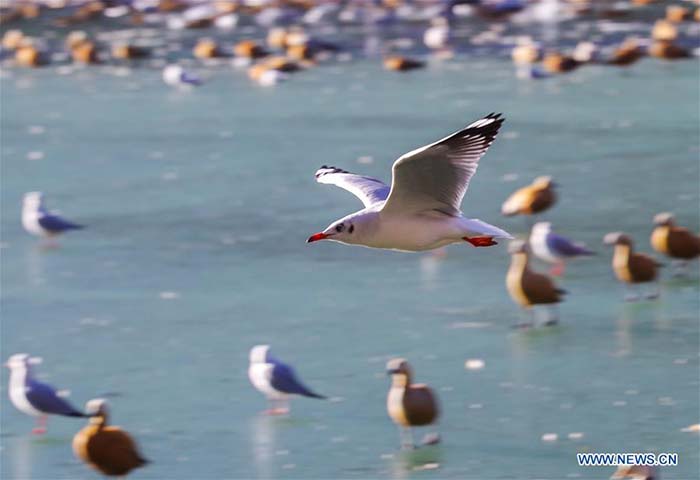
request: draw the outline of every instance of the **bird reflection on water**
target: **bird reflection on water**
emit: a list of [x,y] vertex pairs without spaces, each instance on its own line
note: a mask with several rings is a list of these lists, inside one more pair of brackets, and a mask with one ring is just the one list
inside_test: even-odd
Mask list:
[[439,469],[443,461],[442,448],[438,445],[430,445],[411,450],[403,450],[399,451],[392,457],[391,472],[391,478],[396,479],[405,479],[415,475],[415,471]]

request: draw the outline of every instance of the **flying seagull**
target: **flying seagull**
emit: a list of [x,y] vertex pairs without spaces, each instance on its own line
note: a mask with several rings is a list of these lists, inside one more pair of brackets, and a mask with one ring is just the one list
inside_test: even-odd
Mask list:
[[333,222],[323,231],[312,235],[307,242],[326,240],[375,248],[409,251],[421,251],[434,249],[453,243],[465,241],[476,247],[496,245],[494,238],[513,238],[510,234],[499,228],[477,219],[463,217],[460,207],[470,181],[476,170],[480,159],[494,140],[504,120],[501,115],[492,113],[459,131],[436,142],[404,154],[393,165],[391,187],[376,179],[351,173],[335,167],[322,166],[314,175],[319,183],[333,184],[352,193],[361,200],[365,208]]

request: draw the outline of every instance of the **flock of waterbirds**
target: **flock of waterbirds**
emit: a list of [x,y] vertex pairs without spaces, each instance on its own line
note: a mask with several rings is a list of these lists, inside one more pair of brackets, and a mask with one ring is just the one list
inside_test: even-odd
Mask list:
[[[335,167],[322,166],[315,174],[318,183],[336,185],[354,194],[365,207],[333,222],[324,230],[310,236],[308,242],[327,240],[368,247],[406,251],[429,251],[454,243],[468,243],[477,248],[497,245],[496,239],[512,239],[506,231],[480,220],[465,217],[460,210],[464,195],[482,157],[496,137],[505,119],[500,114],[489,114],[445,138],[402,155],[393,165],[391,185]],[[108,405],[104,399],[91,399],[83,412],[72,406],[52,387],[33,378],[32,367],[39,360],[26,354],[15,354],[6,365],[11,369],[9,395],[13,405],[22,412],[37,418],[35,433],[44,433],[47,415],[89,418],[89,424],[75,435],[73,448],[77,457],[106,475],[123,475],[148,463],[128,433],[108,423]],[[550,276],[532,269],[529,262],[530,252],[553,265],[553,274],[562,274],[566,261],[576,257],[593,255],[592,250],[553,231],[549,222],[537,222],[527,240],[513,239],[509,246],[512,259],[506,277],[506,286],[513,300],[525,309],[541,306],[550,308],[561,301],[565,292],[554,283]],[[401,428],[401,447],[414,448],[410,427],[434,424],[440,412],[437,396],[427,385],[412,383],[412,371],[407,359],[395,358],[387,363],[387,372],[393,378],[387,398],[387,415]],[[269,414],[288,414],[288,397],[295,395],[325,399],[303,384],[291,366],[272,356],[268,345],[252,347],[248,374],[252,385],[266,396],[270,404]],[[662,213],[655,216],[651,244],[656,251],[671,258],[681,273],[689,262],[700,257],[700,235],[676,225],[672,213]],[[634,251],[632,239],[621,231],[604,235],[604,243],[614,246],[612,265],[616,278],[631,286],[657,281],[660,263],[651,257]],[[22,211],[22,223],[27,232],[55,242],[55,236],[84,227],[46,209],[41,192],[30,192],[25,195]],[[530,184],[516,191],[502,204],[501,213],[506,216],[521,215],[530,218],[547,210],[557,202],[556,184],[551,177],[539,177]],[[516,325],[520,327],[545,327],[557,323],[557,315],[549,310],[543,321],[532,319]],[[438,443],[439,435],[433,433],[424,439],[423,444]]]
[[[183,0],[158,0],[138,2],[91,0],[79,3],[56,0],[45,2],[25,2],[2,11],[3,25],[18,25],[5,31],[1,43],[0,58],[4,65],[35,68],[58,64],[57,72],[68,75],[73,67],[100,65],[119,67],[121,76],[130,68],[144,65],[161,70],[163,81],[172,86],[188,88],[203,84],[204,78],[195,71],[199,67],[229,64],[245,72],[254,83],[272,86],[296,74],[333,61],[350,62],[362,51],[375,53],[387,70],[406,72],[423,68],[433,61],[449,60],[462,51],[487,47],[510,53],[519,78],[541,79],[568,73],[589,64],[626,68],[647,57],[673,61],[691,58],[699,52],[685,40],[698,33],[694,23],[700,21],[700,7],[691,0],[680,0],[657,14],[658,0],[634,0],[615,2],[596,0],[441,0],[417,2],[412,0],[296,1],[222,0],[215,2],[191,2]],[[574,47],[553,46],[551,40],[510,32],[511,26],[516,33],[521,25],[544,26],[545,32],[562,22],[581,22],[570,30],[581,39]],[[622,22],[645,18],[650,8],[659,18],[648,30],[619,39],[618,31],[626,31]],[[21,27],[28,21],[41,21],[58,32],[63,42],[56,42],[56,36],[36,36]],[[345,29],[362,32],[365,45],[350,42],[340,33]],[[404,26],[420,30],[419,39],[394,33]],[[211,31],[192,41],[183,32]],[[95,33],[93,26],[106,27],[104,32]],[[418,41],[424,54],[415,52]],[[174,35],[161,35],[164,29]]]

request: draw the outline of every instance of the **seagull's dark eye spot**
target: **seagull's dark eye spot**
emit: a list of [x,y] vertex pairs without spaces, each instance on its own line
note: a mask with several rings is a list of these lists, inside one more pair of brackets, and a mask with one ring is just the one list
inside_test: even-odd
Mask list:
[[337,224],[335,228],[336,232],[340,233],[341,232],[343,231],[344,227],[344,225],[342,224]]
[[348,231],[351,235],[354,231],[354,225],[351,224],[349,227]]

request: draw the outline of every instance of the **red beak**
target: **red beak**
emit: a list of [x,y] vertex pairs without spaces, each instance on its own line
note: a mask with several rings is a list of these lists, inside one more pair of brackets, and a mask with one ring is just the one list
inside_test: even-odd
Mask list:
[[320,232],[322,233],[317,233],[312,235],[307,239],[307,243],[310,243],[315,242],[321,240],[327,239],[330,235]]

